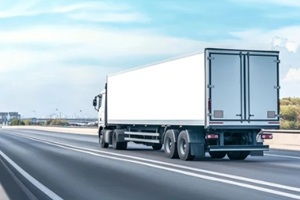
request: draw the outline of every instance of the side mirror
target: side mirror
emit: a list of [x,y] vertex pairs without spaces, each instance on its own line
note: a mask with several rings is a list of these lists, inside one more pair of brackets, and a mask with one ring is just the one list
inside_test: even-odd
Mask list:
[[96,107],[97,105],[97,98],[96,96],[93,100],[93,106]]

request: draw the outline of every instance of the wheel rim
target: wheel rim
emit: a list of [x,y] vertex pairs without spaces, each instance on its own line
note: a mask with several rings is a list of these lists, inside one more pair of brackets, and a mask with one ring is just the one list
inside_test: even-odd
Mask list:
[[103,135],[101,134],[99,138],[100,145],[101,144],[105,143],[103,141]]
[[180,147],[179,149],[181,154],[184,155],[186,152],[187,145],[185,139],[182,139],[180,142],[179,148]]
[[165,147],[168,154],[169,152],[170,154],[171,150],[172,142],[170,137],[168,137],[169,138],[166,138],[165,146],[167,147]]

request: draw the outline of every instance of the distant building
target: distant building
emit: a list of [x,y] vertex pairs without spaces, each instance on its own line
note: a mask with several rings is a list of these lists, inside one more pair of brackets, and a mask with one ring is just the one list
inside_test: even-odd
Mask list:
[[21,117],[21,115],[17,112],[0,112],[0,124],[7,123],[11,122],[11,120],[17,118],[15,119],[20,119]]

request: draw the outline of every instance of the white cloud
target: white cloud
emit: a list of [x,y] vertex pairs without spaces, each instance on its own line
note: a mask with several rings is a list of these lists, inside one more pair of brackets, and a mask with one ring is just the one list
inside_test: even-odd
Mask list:
[[[292,81],[299,82],[300,84],[300,68],[296,69],[298,68],[290,68],[283,80],[284,81]],[[300,91],[300,88],[299,89]]]
[[150,20],[146,17],[138,13],[134,13],[130,12],[128,13],[124,12],[118,13],[104,13],[98,12],[92,13],[83,12],[79,13],[71,14],[68,16],[72,19],[88,21],[97,22],[117,22],[121,23],[128,22],[145,22]]
[[270,4],[282,6],[300,7],[300,1],[298,0],[263,0],[265,1],[257,0],[246,0],[242,1],[238,0],[232,0],[232,1],[240,3],[242,2],[244,5],[244,3],[248,3],[261,4],[259,5],[264,4]]
[[[12,67],[17,67],[17,65],[28,66],[33,65],[36,63],[60,61],[65,60],[69,60],[73,58],[81,58],[101,60],[105,59],[109,59],[113,57],[132,57],[138,55],[176,55],[193,51],[200,47],[204,47],[204,43],[194,40],[163,36],[150,31],[133,30],[131,31],[120,31],[97,28],[99,29],[85,27],[51,26],[46,26],[42,27],[32,27],[26,30],[12,31],[0,31],[0,44],[2,47],[15,45],[15,49],[0,51],[0,57],[5,58],[0,61],[3,66]],[[44,47],[42,51],[37,50],[35,51],[30,50],[30,45],[40,45]]]
[[81,3],[76,3],[56,6],[50,5],[47,7],[41,7],[41,1],[37,0],[30,0],[28,1],[18,1],[11,7],[0,10],[0,18],[5,18],[27,16],[32,16],[44,14],[64,14],[71,19],[76,20],[82,20],[94,22],[122,22],[120,23],[129,22],[139,22],[150,21],[147,17],[140,13],[139,13],[133,8],[127,5],[112,3],[107,1],[99,2],[93,1],[89,1]]
[[92,1],[88,1],[83,3],[78,3],[66,5],[63,5],[55,7],[51,10],[51,12],[58,13],[67,13],[71,12],[84,10],[95,11],[119,11],[128,10],[132,9],[128,6],[127,6],[120,4],[114,4],[107,2],[100,2]]
[[300,26],[288,26],[290,27],[285,27],[273,30],[265,31],[267,30],[255,29],[247,30],[239,32],[235,32],[229,33],[233,36],[237,38],[241,41],[242,41],[241,44],[245,44],[250,46],[254,46],[263,45],[265,49],[266,48],[270,48],[271,49],[275,47],[284,47],[288,50],[292,52],[296,53],[300,43]]
[[45,11],[41,9],[38,9],[38,10],[34,7],[38,5],[38,0],[27,0],[25,1],[17,1],[13,6],[9,8],[5,8],[1,10],[0,11],[0,18],[6,18],[20,16],[31,16],[43,13]]
[[[166,36],[158,34],[152,31],[140,30],[124,31],[90,27],[52,26],[41,26],[37,27],[28,27],[28,29],[4,31],[0,29],[0,75],[1,73],[0,85],[5,86],[1,89],[0,98],[1,99],[0,110],[16,110],[27,116],[32,115],[32,109],[36,110],[40,113],[50,114],[50,106],[57,107],[64,104],[63,114],[72,114],[72,109],[80,107],[89,115],[96,114],[89,103],[92,97],[103,89],[106,75],[115,72],[123,70],[128,59],[135,60],[146,59],[140,63],[148,64],[147,60],[153,56],[160,56],[170,57],[200,50],[207,45],[204,43],[193,40]],[[97,65],[88,65],[83,63],[90,60],[95,61]],[[115,62],[119,60],[117,67],[109,64],[103,65],[103,62],[108,63]],[[85,60],[80,64],[73,64],[81,60]]]
[[287,41],[287,44],[286,42],[285,46],[289,51],[294,52],[296,53],[298,49],[299,45],[299,43],[297,42],[291,41]]

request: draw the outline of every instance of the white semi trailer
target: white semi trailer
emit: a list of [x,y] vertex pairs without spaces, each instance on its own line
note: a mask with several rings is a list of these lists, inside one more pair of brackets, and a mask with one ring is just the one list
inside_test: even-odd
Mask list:
[[164,145],[164,152],[170,158],[179,158],[183,160],[192,160],[195,156],[204,157],[207,151],[212,158],[222,158],[226,156],[233,160],[244,160],[249,154],[260,156],[270,148],[263,144],[264,139],[272,139],[272,134],[264,133],[262,129],[278,129],[280,124],[279,119],[279,52],[274,51],[243,50],[206,48],[203,53],[196,54],[107,76],[107,82],[104,90],[93,99],[93,104],[99,115],[99,142],[102,148],[107,148],[110,144],[116,149],[123,150],[127,148],[127,142],[133,142],[152,146],[154,150],[160,150]]

